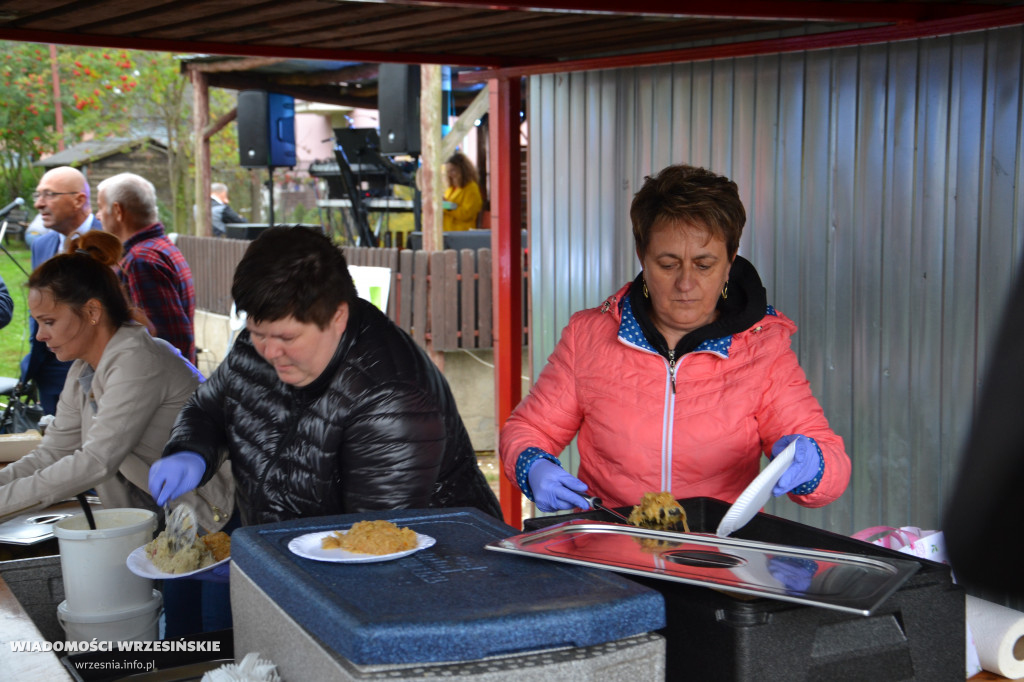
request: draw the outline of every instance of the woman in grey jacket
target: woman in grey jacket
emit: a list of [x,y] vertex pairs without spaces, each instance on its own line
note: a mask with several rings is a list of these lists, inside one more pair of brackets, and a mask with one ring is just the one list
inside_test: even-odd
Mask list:
[[[36,449],[0,471],[0,517],[46,506],[94,487],[105,508],[136,507],[160,511],[147,490],[149,468],[159,457],[177,413],[202,380],[197,370],[165,341],[151,337],[145,327],[137,323],[118,280],[99,248],[55,256],[30,275],[28,301],[31,314],[40,323],[37,335],[61,361],[74,361],[59,399],[55,418]],[[198,522],[208,530],[218,530],[231,516],[233,492],[230,471],[225,471],[187,500],[196,508]]]

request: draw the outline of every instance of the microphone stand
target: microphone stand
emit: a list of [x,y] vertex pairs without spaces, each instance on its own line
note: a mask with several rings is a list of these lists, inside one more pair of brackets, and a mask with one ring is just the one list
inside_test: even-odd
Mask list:
[[29,274],[15,257],[7,249],[4,241],[6,234],[8,223],[5,215],[3,222],[0,226],[0,248],[25,275],[28,279]]

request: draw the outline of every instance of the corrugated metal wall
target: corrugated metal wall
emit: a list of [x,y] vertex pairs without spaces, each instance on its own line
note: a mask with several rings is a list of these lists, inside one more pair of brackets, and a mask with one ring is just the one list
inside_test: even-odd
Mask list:
[[534,77],[529,80],[529,189],[532,261],[532,371],[536,377],[572,311],[598,304],[638,271],[629,230],[628,205],[644,176],[674,162],[702,165],[736,179],[750,216],[739,251],[759,268],[771,302],[798,323],[795,348],[834,429],[844,437],[854,466],[850,488],[840,501],[822,510],[804,510],[787,501],[772,502],[769,512],[845,534],[878,523],[936,528],[953,478],[1004,298],[1016,272],[1024,238],[1022,188],[1022,28],[866,47],[656,67]]

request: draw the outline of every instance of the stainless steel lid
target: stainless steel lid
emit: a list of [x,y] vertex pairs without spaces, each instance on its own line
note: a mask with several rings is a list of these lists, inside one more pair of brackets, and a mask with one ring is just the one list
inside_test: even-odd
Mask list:
[[[74,515],[82,513],[82,509],[77,500],[73,499],[63,501],[43,510],[38,510],[18,515],[0,523],[0,544],[9,544],[26,546],[38,544],[54,537],[54,526],[57,522]],[[94,511],[103,508],[96,496],[87,496],[86,500]]]
[[487,544],[486,549],[529,556],[725,590],[744,595],[769,598],[849,612],[869,615],[920,568],[917,561],[875,557],[766,543],[698,533],[683,533],[644,529],[622,524],[577,519]]

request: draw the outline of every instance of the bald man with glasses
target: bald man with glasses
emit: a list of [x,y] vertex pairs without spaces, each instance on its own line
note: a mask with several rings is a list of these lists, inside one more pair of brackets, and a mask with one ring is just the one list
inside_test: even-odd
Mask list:
[[[73,167],[64,166],[51,169],[42,176],[32,197],[43,223],[50,231],[31,242],[31,261],[33,270],[50,258],[63,251],[67,238],[75,234],[81,234],[92,229],[101,229],[100,221],[92,214],[89,185],[84,175]],[[30,318],[31,349],[21,362],[22,380],[34,379],[38,390],[40,402],[46,414],[55,414],[58,397],[63,387],[66,375],[71,363],[59,361],[45,344],[34,339],[38,328],[34,319]]]

